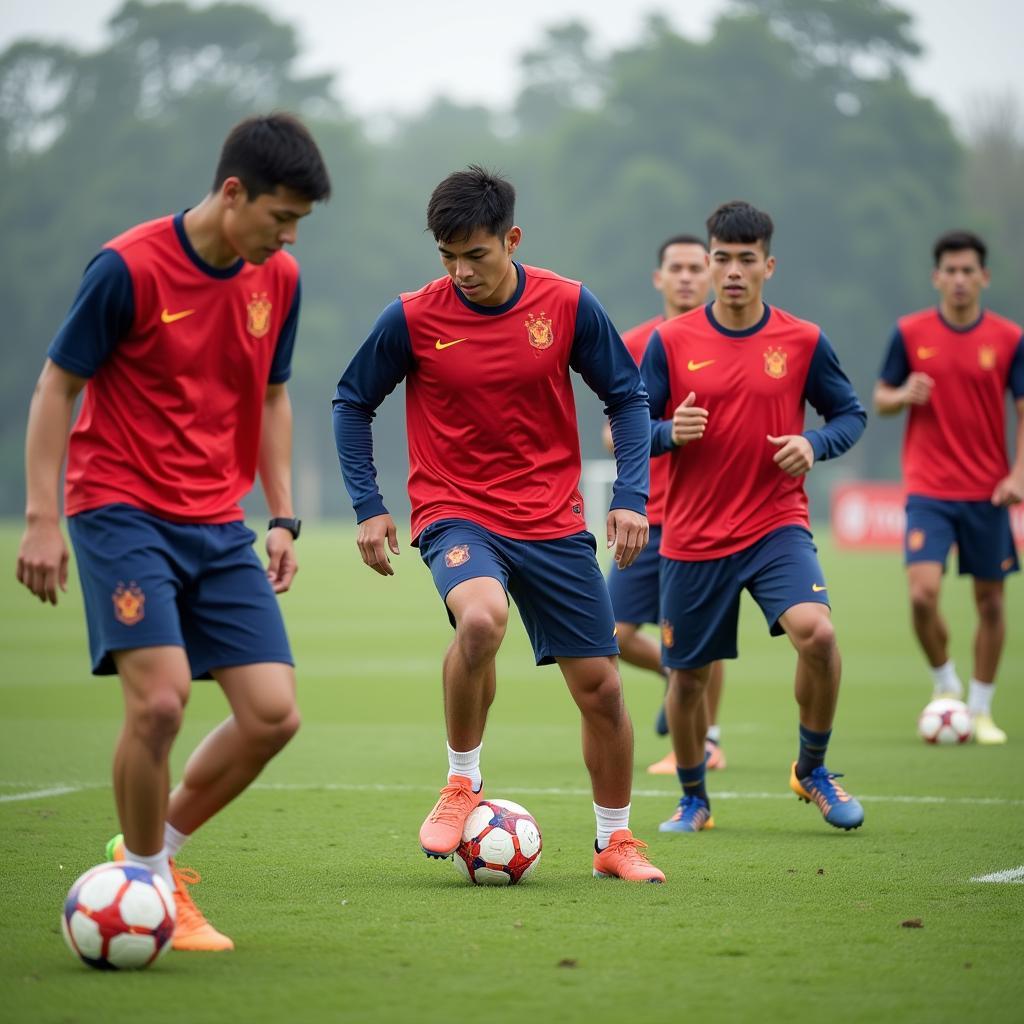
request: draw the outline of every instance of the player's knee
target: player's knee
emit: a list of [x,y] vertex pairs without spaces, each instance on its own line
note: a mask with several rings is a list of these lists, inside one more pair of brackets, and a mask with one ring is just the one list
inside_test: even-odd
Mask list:
[[670,698],[685,706],[692,705],[704,697],[709,679],[694,671],[677,669],[673,669],[670,673],[668,690]]
[[129,711],[130,726],[137,736],[141,737],[148,747],[155,751],[163,751],[169,748],[180,729],[182,724],[185,702],[180,695],[171,688],[155,690],[139,702]]
[[477,606],[465,610],[458,622],[456,637],[467,659],[473,662],[487,660],[496,654],[504,636],[507,623],[507,609],[501,609],[484,606]]
[[914,581],[910,587],[910,601],[914,615],[927,615],[932,614],[938,609],[939,595],[939,587],[933,583],[924,581]]
[[293,706],[274,713],[264,715],[250,722],[244,730],[249,747],[263,757],[270,758],[283,748],[296,734],[301,724],[301,718],[297,707]]
[[1002,623],[1004,614],[1003,595],[1001,591],[986,591],[976,595],[976,604],[979,620],[986,626],[997,626]]
[[800,655],[806,659],[818,662],[828,662],[833,656],[836,650],[836,639],[834,627],[830,619],[826,618],[818,618],[808,625],[798,639],[797,645]]
[[585,717],[597,717],[617,721],[626,715],[622,692],[621,681],[616,671],[608,671],[595,676],[586,686],[579,688],[576,698],[578,706]]

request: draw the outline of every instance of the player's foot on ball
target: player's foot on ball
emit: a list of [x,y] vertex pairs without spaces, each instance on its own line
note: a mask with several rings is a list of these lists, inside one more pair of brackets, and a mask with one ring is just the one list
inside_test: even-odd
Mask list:
[[595,849],[593,864],[593,875],[600,878],[615,877],[631,881],[655,883],[665,883],[665,876],[662,871],[649,862],[644,852],[647,845],[634,837],[630,829],[620,829],[612,833],[608,845],[602,850]]
[[659,832],[674,832],[691,833],[714,828],[714,822],[708,803],[698,796],[690,796],[684,795],[680,801],[672,817],[659,825]]
[[647,773],[654,775],[675,775],[677,764],[674,752],[670,750],[664,757],[648,766]]
[[170,863],[174,886],[173,894],[177,913],[171,948],[181,951],[227,951],[235,949],[233,941],[210,924],[191,898],[187,887],[196,884],[202,879],[198,872],[190,868],[178,868],[172,859]]
[[963,696],[963,685],[958,681],[956,685],[951,687],[941,686],[933,687],[932,700],[947,699],[962,700]]
[[726,757],[720,745],[715,741],[708,739],[705,744],[705,766],[706,770],[716,770],[720,771],[725,769],[727,765]]
[[820,766],[802,779],[798,779],[796,773],[796,762],[792,762],[790,787],[799,799],[809,803],[814,802],[818,807],[827,823],[835,827],[849,830],[857,828],[863,823],[864,815],[861,805],[833,780],[843,775],[830,772],[824,766]]
[[480,792],[474,792],[470,778],[458,775],[451,775],[447,785],[441,789],[439,799],[424,821],[419,833],[420,846],[428,857],[445,858],[453,854],[461,840],[466,819],[482,799],[482,786]]
[[991,715],[978,713],[972,715],[974,741],[981,745],[1001,745],[1007,742],[1007,734],[995,724]]

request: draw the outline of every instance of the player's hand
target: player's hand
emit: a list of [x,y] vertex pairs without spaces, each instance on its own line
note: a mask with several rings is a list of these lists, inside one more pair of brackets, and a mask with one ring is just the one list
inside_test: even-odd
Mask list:
[[990,501],[994,506],[1005,507],[1019,503],[1024,500],[1024,481],[1011,474],[999,481],[995,488]]
[[647,545],[649,537],[649,525],[646,517],[627,509],[616,508],[610,511],[607,520],[607,544],[610,549],[614,545],[615,550],[613,558],[619,569],[625,569],[631,565]]
[[695,394],[692,390],[679,406],[675,409],[672,420],[672,440],[675,445],[680,446],[699,439],[704,435],[708,419],[708,409],[694,405],[696,398]]
[[24,532],[18,552],[16,578],[40,600],[56,606],[58,598],[57,590],[66,591],[68,568],[68,551],[57,520],[30,523]]
[[362,521],[358,527],[356,542],[364,563],[380,575],[387,576],[395,575],[387,552],[389,548],[394,555],[399,554],[399,549],[396,525],[391,515],[386,513]]
[[909,375],[903,386],[903,400],[905,405],[924,405],[928,403],[935,380],[925,372],[915,371]]
[[814,453],[810,442],[803,435],[789,435],[777,436],[767,435],[767,440],[772,444],[778,446],[779,450],[773,455],[773,462],[781,469],[789,475],[795,477],[806,474],[812,467],[814,463]]
[[275,593],[282,593],[288,590],[298,569],[294,548],[294,540],[292,532],[283,527],[276,527],[268,531],[266,541],[266,549],[268,556],[267,577]]

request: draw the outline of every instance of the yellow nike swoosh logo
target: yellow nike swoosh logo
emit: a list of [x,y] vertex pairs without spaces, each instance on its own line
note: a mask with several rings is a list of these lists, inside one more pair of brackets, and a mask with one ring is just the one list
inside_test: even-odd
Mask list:
[[715,359],[711,359],[700,362],[696,362],[692,360],[687,363],[689,371],[694,372],[713,364],[716,360]]
[[438,350],[442,350],[467,340],[469,339],[465,337],[442,343],[440,337],[436,342],[435,348]]
[[823,585],[819,585],[815,583],[816,584],[812,584],[812,591],[818,593],[816,592],[821,592],[827,590],[827,587]]
[[195,310],[191,309],[172,314],[165,307],[161,314],[161,321],[166,324],[170,324],[194,314]]
[[935,348],[918,347],[917,352],[918,358],[925,360],[929,359],[937,355],[938,350]]

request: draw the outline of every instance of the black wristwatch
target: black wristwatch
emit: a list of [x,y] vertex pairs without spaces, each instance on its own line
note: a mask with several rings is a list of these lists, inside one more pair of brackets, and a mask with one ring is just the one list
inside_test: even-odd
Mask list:
[[288,530],[292,535],[294,540],[299,538],[301,527],[301,520],[298,518],[278,517],[270,519],[268,526],[268,530],[280,527]]

